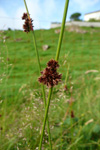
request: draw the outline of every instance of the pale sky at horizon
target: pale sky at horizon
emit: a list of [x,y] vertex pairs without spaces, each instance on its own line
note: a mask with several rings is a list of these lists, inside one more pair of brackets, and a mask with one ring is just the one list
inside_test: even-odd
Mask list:
[[[41,28],[50,28],[50,23],[53,22],[61,22],[62,20],[63,12],[64,8],[65,0],[26,0],[31,16],[31,18],[35,21],[33,22],[36,29]],[[10,28],[15,29],[22,29],[22,26],[23,22],[21,19],[23,12],[26,12],[23,0],[17,0],[16,2],[13,0],[0,0],[0,29],[6,29]],[[84,3],[84,0],[70,0],[69,2],[69,6],[68,11],[67,20],[69,20],[71,14],[76,12],[80,12],[82,14],[81,18],[84,19],[84,14],[87,13],[94,11],[100,10],[100,0],[86,0]]]

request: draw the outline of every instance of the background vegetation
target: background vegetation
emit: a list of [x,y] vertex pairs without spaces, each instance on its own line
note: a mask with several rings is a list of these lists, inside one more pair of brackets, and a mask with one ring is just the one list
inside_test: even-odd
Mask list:
[[[70,32],[66,27],[63,41],[60,58],[60,65],[59,72],[61,72],[63,76],[62,82],[60,83],[58,87],[54,88],[54,92],[57,96],[52,96],[50,111],[49,112],[52,138],[53,150],[64,150],[68,149],[73,150],[96,150],[100,149],[100,82],[100,66],[99,68],[100,60],[100,37],[100,28],[81,28],[81,30],[85,30],[87,32],[83,33]],[[37,81],[39,74],[37,67],[38,66],[32,41],[32,36],[21,31],[13,31],[10,30],[6,31],[1,31],[0,34],[0,150],[25,150],[38,149],[39,138],[40,136],[40,131],[42,127],[43,116],[44,114],[44,105],[42,101],[41,94],[40,86]],[[56,46],[58,41],[58,34],[55,33],[55,29],[48,30],[39,30],[35,31],[39,52],[41,56],[40,61],[41,59],[42,68],[46,67],[46,63],[50,59],[55,57],[56,50]],[[45,136],[43,145],[43,149],[48,150],[48,138],[46,130],[45,132]],[[50,47],[47,51],[43,51],[42,46],[47,43]],[[65,83],[66,74],[67,72],[67,83]],[[67,89],[63,89],[65,85],[67,85]]]
[[81,21],[80,17],[81,15],[81,13],[77,12],[75,13],[73,13],[70,17],[71,20],[74,21]]

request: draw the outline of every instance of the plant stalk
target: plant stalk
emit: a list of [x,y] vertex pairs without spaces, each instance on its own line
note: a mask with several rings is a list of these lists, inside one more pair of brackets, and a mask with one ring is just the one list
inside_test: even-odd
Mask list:
[[62,42],[63,38],[64,31],[66,19],[68,8],[69,0],[66,0],[65,5],[63,17],[62,23],[61,30],[59,37],[57,50],[55,60],[58,61],[60,53],[61,47]]
[[[41,71],[41,66],[39,57],[39,53],[37,47],[36,40],[35,36],[34,31],[30,31],[32,32],[33,40],[34,45],[37,59],[39,71],[40,74]],[[47,127],[49,142],[50,146],[50,150],[52,150],[51,136],[50,132],[49,121],[47,117]],[[45,92],[44,85],[40,86],[42,87],[42,93],[45,107],[46,109],[46,103]],[[24,2],[28,16],[29,17],[30,17],[28,9],[26,2],[26,0],[24,0]]]
[[46,107],[45,112],[43,125],[42,129],[40,142],[39,146],[39,150],[41,150],[42,143],[43,139],[44,133],[46,122],[47,117],[48,115],[49,107],[50,103],[51,95],[53,88],[51,87],[49,91],[49,93]]
[[[57,50],[55,60],[58,61],[61,48],[61,47],[63,36],[65,25],[66,17],[68,9],[69,0],[66,0],[65,5],[63,17],[62,23],[61,30],[59,38]],[[53,88],[52,86],[49,90],[49,93],[46,107],[45,112],[44,120],[42,130],[41,137],[39,145],[39,150],[41,150],[43,138],[45,128],[47,116],[48,116],[49,107],[52,93],[53,89]]]

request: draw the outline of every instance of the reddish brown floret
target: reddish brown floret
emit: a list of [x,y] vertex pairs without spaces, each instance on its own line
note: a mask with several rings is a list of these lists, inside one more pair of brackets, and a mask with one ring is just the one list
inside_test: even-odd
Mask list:
[[22,20],[29,18],[28,17],[27,13],[24,13],[22,17]]
[[53,69],[57,69],[59,66],[58,61],[56,61],[52,59],[47,63],[47,66]]
[[[61,80],[62,75],[58,73],[56,69],[57,69],[58,65],[58,61],[57,64],[56,66],[56,64],[53,66],[55,60],[51,61],[51,59],[47,64],[47,66],[41,73],[42,74],[38,79],[39,82],[44,84],[45,85],[46,85],[50,88],[58,84],[59,80],[60,82]],[[48,65],[49,64],[50,62],[50,65]]]
[[33,32],[33,23],[32,25],[33,20],[29,17],[28,17],[27,13],[24,13],[22,17],[22,19],[26,20],[25,21],[23,26],[24,32],[28,32],[27,33],[31,31],[32,30]]

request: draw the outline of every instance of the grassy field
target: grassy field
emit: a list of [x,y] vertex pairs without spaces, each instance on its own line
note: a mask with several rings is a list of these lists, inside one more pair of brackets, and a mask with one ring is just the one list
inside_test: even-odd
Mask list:
[[[64,35],[59,62],[60,65],[59,72],[62,73],[62,80],[57,87],[54,88],[54,93],[52,97],[50,109],[49,114],[50,118],[50,122],[51,134],[52,138],[53,150],[100,150],[100,28],[81,28],[88,32],[86,34],[73,32],[68,32],[66,27]],[[6,31],[0,32],[0,150],[37,150],[38,148],[40,133],[42,126],[44,111],[44,105],[42,101],[41,90],[38,80],[39,75],[37,62],[34,48],[33,43],[32,35],[24,33],[25,32],[14,30],[16,31]],[[55,57],[59,34],[55,34],[55,29],[51,29],[49,30],[39,30],[35,31],[36,39],[41,61],[42,69],[46,67],[46,64],[50,59]],[[45,137],[43,143],[43,150],[49,150],[49,148],[47,132],[45,130]],[[47,51],[43,51],[42,46],[47,43],[50,47]],[[67,84],[67,89],[65,92],[63,86]],[[67,75],[67,82],[65,84],[66,73]]]

